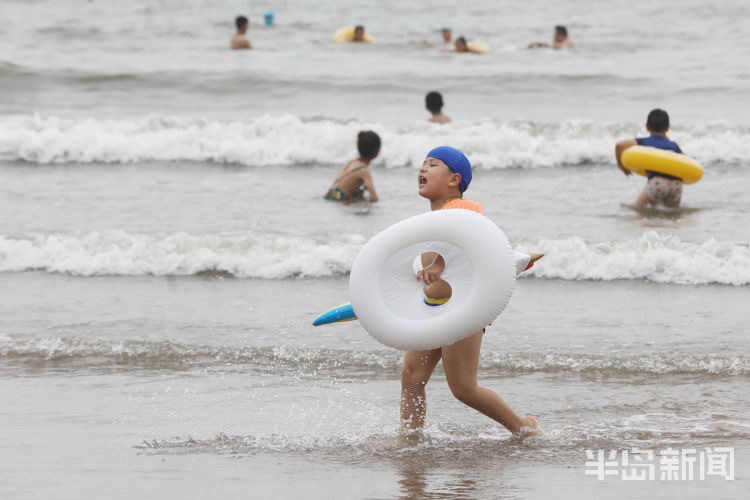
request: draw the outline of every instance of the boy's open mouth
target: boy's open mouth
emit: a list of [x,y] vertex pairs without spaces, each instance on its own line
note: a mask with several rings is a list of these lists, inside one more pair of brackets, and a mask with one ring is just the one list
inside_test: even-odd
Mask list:
[[420,175],[418,178],[418,182],[419,186],[422,186],[426,184],[427,180],[425,177]]

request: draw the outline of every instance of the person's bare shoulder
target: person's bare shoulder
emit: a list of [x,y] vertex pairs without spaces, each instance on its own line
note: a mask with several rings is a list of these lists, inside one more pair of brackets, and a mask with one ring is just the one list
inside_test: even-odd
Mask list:
[[566,49],[571,49],[575,48],[575,44],[570,40],[566,40],[562,42],[555,42],[553,48],[557,50]]
[[354,167],[358,169],[356,172],[361,179],[364,179],[372,176],[371,172],[369,168],[369,165],[359,162],[360,163]]
[[448,123],[452,120],[446,115],[441,114],[441,115],[432,117],[427,121],[434,123],[443,124]]
[[234,35],[231,40],[231,44],[230,46],[232,50],[247,49],[253,49],[248,39],[241,35]]

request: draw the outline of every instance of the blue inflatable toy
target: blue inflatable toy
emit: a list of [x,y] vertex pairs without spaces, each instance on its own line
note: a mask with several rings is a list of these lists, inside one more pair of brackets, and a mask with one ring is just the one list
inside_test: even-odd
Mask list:
[[326,324],[349,321],[352,321],[358,319],[350,303],[346,303],[331,309],[322,314],[313,322],[313,326],[318,326]]

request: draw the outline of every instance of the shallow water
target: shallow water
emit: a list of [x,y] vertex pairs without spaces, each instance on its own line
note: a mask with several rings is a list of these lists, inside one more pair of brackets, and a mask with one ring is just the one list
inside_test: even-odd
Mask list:
[[[746,397],[750,367],[746,306],[750,281],[749,138],[745,2],[633,2],[619,7],[593,1],[573,7],[551,2],[395,3],[277,1],[275,28],[259,27],[260,14],[241,2],[85,2],[61,3],[5,1],[3,42],[0,49],[0,289],[0,453],[2,498],[246,497],[261,498],[745,498],[750,468],[750,408]],[[440,366],[428,386],[429,415],[423,438],[412,446],[397,446],[399,381],[402,353],[378,344],[355,322],[313,328],[312,318],[347,298],[348,272],[360,248],[378,231],[429,208],[416,194],[416,170],[429,148],[447,143],[465,150],[475,169],[469,194],[506,233],[516,249],[547,254],[519,283],[509,306],[484,336],[479,378],[519,411],[537,416],[543,435],[521,440],[453,399]],[[645,180],[624,178],[612,163],[614,142],[642,134],[646,113],[657,105],[672,116],[671,137],[707,168],[703,181],[686,187],[681,210],[629,210]],[[586,450],[695,449],[734,447],[736,480],[634,481],[587,476]],[[372,169],[381,202],[341,205],[321,200],[338,168],[356,155],[354,139],[361,129],[376,130],[384,146]],[[493,48],[485,57],[439,53],[436,29],[445,25]],[[566,23],[578,47],[574,52],[527,51],[527,42],[548,39],[557,23]],[[362,22],[378,41],[372,46],[342,46],[329,42],[336,27]],[[254,52],[226,51],[235,14],[249,14]],[[433,88],[443,92],[452,125],[426,124],[422,96]]]
[[[254,282],[225,278],[165,277],[84,278],[42,273],[5,274],[2,302],[10,313],[2,319],[4,421],[22,431],[8,436],[3,453],[16,472],[2,487],[7,494],[23,497],[26,481],[35,480],[34,495],[100,496],[100,489],[82,489],[75,480],[96,471],[94,483],[124,496],[132,485],[170,497],[212,491],[215,483],[230,495],[253,483],[258,496],[300,496],[314,487],[313,498],[382,497],[432,495],[531,498],[547,495],[552,481],[569,494],[606,488],[616,499],[646,492],[639,483],[601,484],[584,473],[585,449],[657,449],[736,445],[737,482],[682,483],[668,490],[698,497],[705,487],[728,498],[742,491],[743,469],[749,438],[745,392],[750,366],[747,337],[743,334],[745,289],[725,286],[691,287],[624,281],[615,284],[524,279],[500,322],[488,329],[481,362],[481,379],[521,411],[533,411],[544,427],[544,436],[520,441],[453,399],[439,369],[428,388],[429,422],[424,440],[416,447],[396,448],[399,353],[379,345],[353,323],[314,329],[308,320],[346,286],[343,278]],[[632,310],[646,311],[666,294],[683,309],[665,308],[658,318],[633,319]],[[715,297],[710,304],[703,300],[708,291]]]

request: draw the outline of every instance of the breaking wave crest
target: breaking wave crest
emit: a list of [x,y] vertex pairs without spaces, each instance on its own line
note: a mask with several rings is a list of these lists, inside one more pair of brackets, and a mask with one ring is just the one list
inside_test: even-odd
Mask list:
[[[553,167],[599,163],[611,164],[614,141],[642,133],[642,124],[580,121],[543,122],[486,120],[457,122],[443,126],[419,122],[400,124],[324,119],[303,119],[291,114],[264,116],[246,121],[237,121],[152,115],[139,119],[122,120],[72,119],[26,115],[0,116],[0,160],[19,160],[38,164],[158,162],[209,162],[237,164],[250,166],[340,164],[349,160],[355,151],[354,138],[360,129],[373,129],[382,136],[384,147],[377,162],[389,168],[420,164],[426,152],[439,143],[448,143],[466,152],[475,167],[487,169],[517,167]],[[750,128],[719,122],[673,130],[672,137],[683,144],[686,153],[707,164],[718,162],[732,164],[750,161]]]
[[[346,275],[367,237],[361,235],[343,236],[333,243],[329,239],[275,234],[239,234],[191,235],[184,233],[157,235],[133,234],[121,231],[104,231],[81,234],[38,233],[14,236],[0,236],[0,272],[16,272],[38,270],[82,276],[115,275],[195,275],[217,273],[239,278],[268,279],[285,279],[301,277],[333,277]],[[717,284],[743,286],[750,284],[750,245],[721,241],[692,242],[650,231],[634,239],[591,242],[577,237],[561,239],[539,238],[518,240],[513,243],[519,251],[540,251],[547,254],[527,275],[567,280],[648,280],[657,282],[690,285]]]

